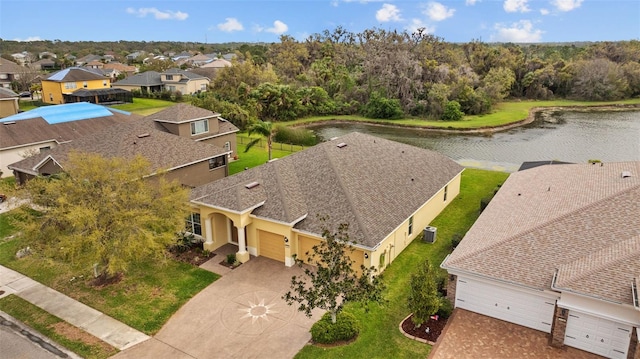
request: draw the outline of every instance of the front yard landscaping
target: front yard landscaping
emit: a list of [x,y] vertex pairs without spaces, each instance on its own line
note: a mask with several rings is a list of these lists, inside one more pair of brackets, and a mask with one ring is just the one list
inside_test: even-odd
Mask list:
[[[408,315],[406,303],[411,275],[426,258],[437,267],[451,250],[451,239],[457,234],[462,235],[467,231],[478,217],[481,199],[493,193],[496,187],[508,177],[508,173],[471,169],[466,169],[462,176],[461,194],[430,224],[437,228],[437,241],[433,244],[427,244],[417,237],[387,268],[384,273],[384,281],[387,287],[384,296],[387,302],[383,305],[371,305],[368,314],[356,304],[347,304],[344,310],[357,317],[361,330],[357,340],[345,346],[331,347],[305,346],[295,358],[426,358],[432,346],[406,338],[398,329],[399,323]],[[440,270],[443,275],[444,270]]]

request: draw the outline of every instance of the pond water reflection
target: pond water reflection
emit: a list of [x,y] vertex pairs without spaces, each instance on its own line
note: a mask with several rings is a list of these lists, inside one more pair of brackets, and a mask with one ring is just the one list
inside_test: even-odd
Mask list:
[[356,131],[437,151],[448,156],[466,166],[510,171],[514,171],[525,161],[557,160],[571,162],[583,162],[594,159],[611,162],[640,160],[640,111],[625,111],[623,112],[561,112],[545,121],[540,118],[528,125],[492,134],[443,134],[413,129],[376,126],[358,123],[347,124],[318,125],[310,127],[321,139],[327,139]]

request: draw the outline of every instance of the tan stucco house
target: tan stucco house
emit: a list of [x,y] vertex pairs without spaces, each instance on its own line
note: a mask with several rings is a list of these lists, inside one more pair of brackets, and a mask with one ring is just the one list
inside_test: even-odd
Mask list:
[[153,71],[148,71],[134,75],[113,83],[113,87],[130,91],[138,90],[144,93],[157,92],[164,90],[174,92],[178,91],[184,94],[192,94],[207,91],[210,80],[209,78],[195,73],[175,68],[161,73]]
[[449,272],[448,296],[457,307],[548,333],[550,344],[558,347],[569,346],[610,358],[640,358],[638,331],[640,324],[640,307],[637,290],[640,278],[640,162],[621,162],[617,163],[543,165],[514,173],[510,176],[454,251],[441,265]]
[[140,116],[94,104],[86,103],[67,104],[41,107],[0,119],[0,169],[3,177],[12,176],[11,172],[7,166],[31,155],[36,154],[43,150],[48,150],[81,137],[103,130],[115,124],[130,122],[141,118]]
[[19,95],[12,90],[0,87],[0,118],[7,117],[18,113],[19,109]]
[[[245,263],[251,255],[269,257],[292,267],[296,257],[304,260],[308,251],[322,239],[323,227],[335,228],[342,223],[348,223],[350,240],[356,241],[355,250],[351,255],[356,265],[374,266],[380,270],[392,262],[459,193],[462,167],[450,159],[435,152],[359,133],[352,133],[291,155],[193,189],[191,196],[192,213],[191,220],[193,231],[204,239],[205,249],[213,250],[227,243],[238,244],[237,258]],[[319,216],[328,218],[324,223]]]

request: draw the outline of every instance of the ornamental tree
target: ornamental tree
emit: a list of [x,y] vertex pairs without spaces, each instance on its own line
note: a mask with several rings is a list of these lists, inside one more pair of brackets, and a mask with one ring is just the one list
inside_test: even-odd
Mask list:
[[[312,251],[306,253],[307,261],[296,259],[297,264],[304,270],[304,277],[300,278],[293,276],[291,280],[291,290],[282,297],[289,305],[298,304],[298,310],[310,317],[313,309],[318,308],[330,312],[332,323],[336,324],[336,315],[340,313],[347,302],[359,302],[367,308],[368,302],[381,302],[384,287],[381,275],[374,275],[375,268],[361,265],[359,273],[353,266],[354,260],[349,256],[354,250],[348,234],[348,224],[340,224],[336,233],[323,228],[323,241],[312,247]],[[302,266],[306,263],[311,266]]]
[[37,177],[29,180],[17,195],[31,203],[22,207],[17,225],[32,248],[40,251],[46,256],[68,262],[80,270],[93,270],[95,276],[107,277],[126,272],[129,267],[140,261],[154,258],[160,260],[164,259],[167,246],[175,242],[176,233],[183,229],[187,211],[188,192],[176,182],[168,182],[161,173],[149,179],[143,178],[151,172],[148,161],[139,156],[134,159],[112,158],[106,159],[97,154],[70,153],[63,172],[47,177]]
[[407,303],[408,309],[413,313],[412,322],[418,327],[429,320],[430,316],[436,314],[440,308],[443,300],[438,291],[438,285],[436,280],[437,276],[436,272],[431,265],[428,259],[418,268],[418,271],[411,276],[409,297]]

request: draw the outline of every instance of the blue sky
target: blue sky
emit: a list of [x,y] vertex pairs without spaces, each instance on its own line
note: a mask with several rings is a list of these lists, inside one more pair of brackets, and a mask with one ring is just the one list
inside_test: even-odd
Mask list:
[[0,39],[11,40],[116,41],[120,40],[143,41],[181,41],[214,43],[235,42],[278,42],[280,35],[285,34],[302,41],[309,35],[341,26],[352,33],[373,28],[405,30],[411,31],[420,27],[450,42],[467,42],[473,40],[488,42],[546,42],[640,40],[640,0],[484,0],[424,1],[330,0],[253,0],[157,0],[153,1],[137,0],[128,1],[64,0],[0,0]]

